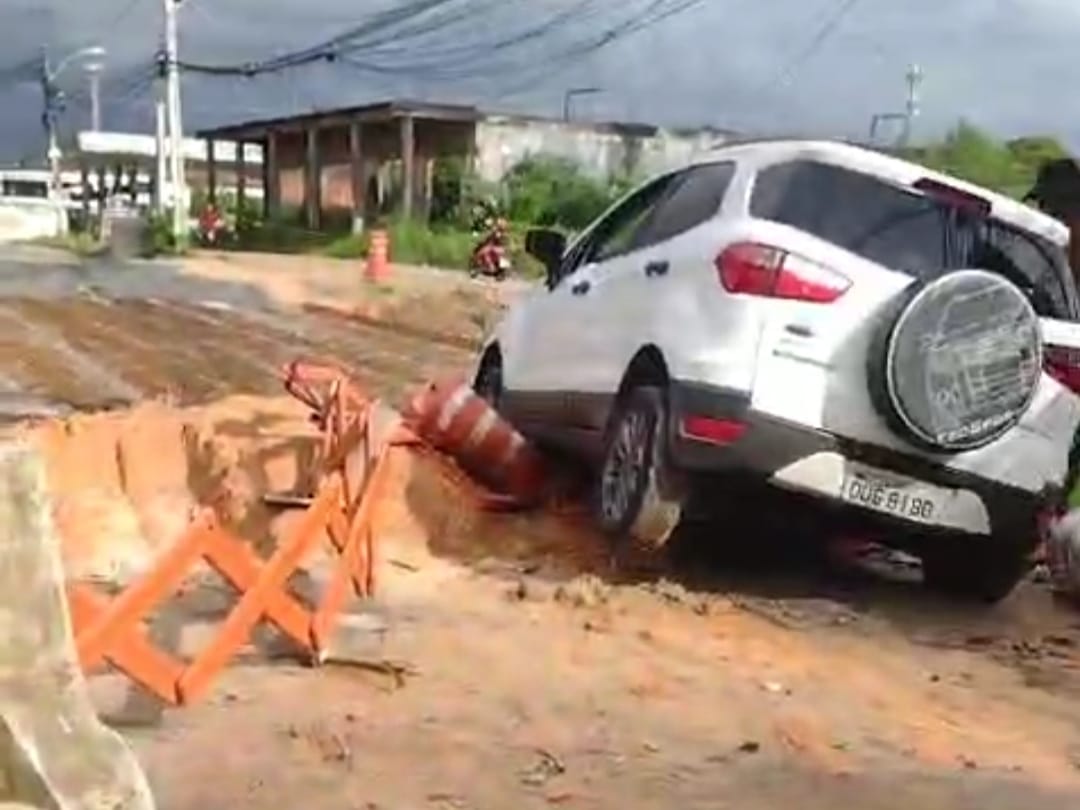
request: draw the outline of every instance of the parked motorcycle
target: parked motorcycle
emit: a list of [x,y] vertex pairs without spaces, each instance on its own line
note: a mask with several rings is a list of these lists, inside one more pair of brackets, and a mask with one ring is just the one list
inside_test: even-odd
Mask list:
[[482,275],[500,281],[505,279],[513,269],[509,249],[509,237],[507,223],[501,219],[495,221],[474,248],[470,259],[469,272],[471,278],[476,278]]

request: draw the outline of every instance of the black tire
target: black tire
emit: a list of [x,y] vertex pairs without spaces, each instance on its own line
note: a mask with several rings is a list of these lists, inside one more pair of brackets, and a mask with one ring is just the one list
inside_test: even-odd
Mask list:
[[503,380],[501,355],[497,349],[489,349],[484,355],[479,366],[473,385],[473,390],[493,408],[498,410],[503,392]]
[[614,539],[619,546],[629,543],[629,550],[650,553],[663,548],[680,522],[683,498],[667,462],[666,429],[667,409],[664,394],[659,388],[649,386],[633,389],[617,402],[607,431],[602,462],[597,477],[593,501],[594,511],[599,526]]
[[968,538],[941,538],[928,540],[921,554],[924,583],[928,587],[950,597],[990,604],[996,603],[1007,597],[1030,570],[1030,544],[1016,543],[994,538],[972,537]]

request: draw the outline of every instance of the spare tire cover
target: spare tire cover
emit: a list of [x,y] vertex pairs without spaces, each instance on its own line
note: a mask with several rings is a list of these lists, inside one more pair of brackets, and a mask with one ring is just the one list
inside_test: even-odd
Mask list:
[[884,382],[887,404],[895,421],[913,440],[935,449],[951,451],[971,450],[994,441],[1016,424],[1032,402],[1041,377],[1042,347],[1039,320],[1027,298],[1015,285],[1000,276],[981,270],[958,270],[919,288],[900,312],[889,330],[884,353]]

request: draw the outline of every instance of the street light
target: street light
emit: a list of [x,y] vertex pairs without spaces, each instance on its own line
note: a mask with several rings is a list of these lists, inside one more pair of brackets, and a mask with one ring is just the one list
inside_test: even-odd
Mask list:
[[93,59],[102,60],[106,55],[106,51],[104,47],[95,45],[82,48],[71,53],[62,60],[51,72],[51,78],[56,79],[75,59]]
[[[101,60],[106,56],[106,50],[100,46],[87,46],[71,52],[53,68],[50,64],[47,49],[42,49],[41,79],[45,108],[43,120],[47,133],[48,145],[47,157],[50,165],[51,181],[51,195],[54,199],[59,196],[60,184],[60,159],[61,155],[57,141],[57,133],[56,120],[63,103],[63,95],[57,86],[57,81],[64,70],[75,61],[81,59]],[[91,92],[96,98],[96,75],[92,80]],[[96,62],[99,72],[101,62]],[[96,108],[96,100],[92,99]]]

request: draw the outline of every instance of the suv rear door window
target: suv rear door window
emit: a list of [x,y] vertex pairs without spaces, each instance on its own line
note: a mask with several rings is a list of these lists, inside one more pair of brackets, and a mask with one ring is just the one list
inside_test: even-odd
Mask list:
[[701,224],[717,214],[733,178],[736,165],[730,162],[717,162],[695,166],[681,173],[673,182],[672,187],[639,231],[634,240],[635,248],[646,247],[672,238]]
[[1067,264],[1063,249],[1042,238],[994,220],[967,215],[913,190],[909,191],[866,174],[819,162],[798,160],[767,167],[758,173],[750,205],[750,215],[795,227],[884,266],[928,281],[954,269],[977,267],[1001,273],[1024,290],[1041,316],[1068,317],[1073,307],[1066,290]]

